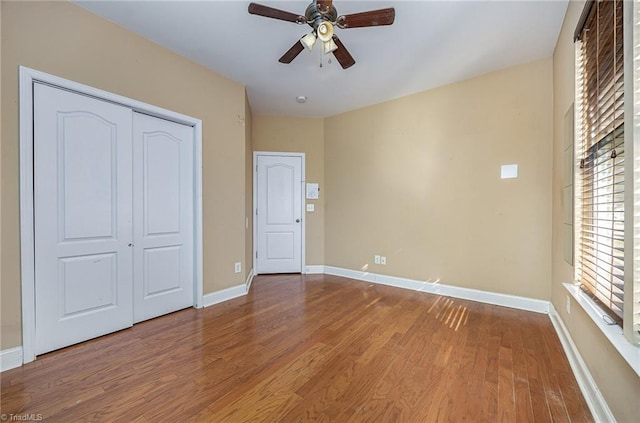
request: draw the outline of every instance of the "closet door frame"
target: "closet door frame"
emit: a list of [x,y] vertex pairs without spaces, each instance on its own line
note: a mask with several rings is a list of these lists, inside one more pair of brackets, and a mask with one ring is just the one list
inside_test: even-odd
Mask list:
[[33,116],[33,83],[38,82],[121,105],[129,108],[134,111],[194,127],[194,250],[194,294],[193,305],[197,308],[203,307],[202,197],[202,121],[198,119],[121,96],[26,67],[19,66],[19,103],[20,220],[21,287],[22,301],[22,364],[35,360],[35,256],[34,209]]

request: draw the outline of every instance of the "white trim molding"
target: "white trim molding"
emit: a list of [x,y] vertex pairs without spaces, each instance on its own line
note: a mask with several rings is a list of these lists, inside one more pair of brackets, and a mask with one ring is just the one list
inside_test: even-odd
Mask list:
[[593,322],[627,363],[640,378],[640,346],[636,346],[630,343],[624,335],[622,328],[615,324],[608,324],[604,321],[603,317],[606,313],[586,294],[580,289],[579,284],[564,283],[563,285],[575,301],[585,312]]
[[420,291],[479,302],[539,313],[547,314],[549,311],[550,302],[548,301],[506,294],[478,290],[452,286],[436,283],[425,283]]
[[245,283],[237,285],[207,294],[203,295],[203,307],[207,307],[246,295],[249,293],[254,277],[253,268],[248,273]]
[[576,378],[577,382],[591,412],[596,422],[615,422],[616,420],[596,384],[560,316],[551,304],[549,315],[552,323],[557,333],[570,365]]
[[437,281],[433,282],[416,280],[384,275],[329,266],[324,266],[324,273],[331,275],[339,276],[380,284],[445,296],[502,306],[545,314],[549,312],[550,303],[547,301],[505,294],[483,291],[467,288],[458,287],[442,284]]
[[323,265],[309,265],[305,267],[305,274],[324,274],[325,272],[325,266]]
[[134,111],[194,127],[194,289],[193,306],[197,308],[203,305],[203,292],[202,191],[202,121],[198,119],[72,81],[26,67],[19,66],[19,112],[20,208],[21,291],[22,297],[22,362],[27,363],[35,360],[35,339],[36,333],[35,310],[35,268],[34,247],[33,154],[33,83],[38,82],[57,87],[124,106]]
[[248,291],[246,284],[239,284],[222,290],[206,294],[203,297],[203,307],[207,307],[227,301],[236,298],[246,295]]
[[0,373],[14,368],[21,367],[23,363],[23,350],[21,346],[16,347],[0,351]]
[[246,289],[246,293],[244,294],[248,294],[250,290],[253,279],[255,275],[253,273],[253,269],[251,269],[248,274],[245,283]]

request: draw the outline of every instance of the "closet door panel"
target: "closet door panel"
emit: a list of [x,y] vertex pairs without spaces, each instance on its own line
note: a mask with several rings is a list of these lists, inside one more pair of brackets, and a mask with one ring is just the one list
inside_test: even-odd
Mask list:
[[194,302],[193,283],[193,227],[194,130],[190,127],[135,112],[134,117],[134,236],[135,273],[134,302],[134,321],[138,322],[192,306]]
[[132,111],[128,108],[41,84],[34,84],[34,206],[35,240],[36,355],[129,327],[133,322],[132,303],[133,279],[132,220]]

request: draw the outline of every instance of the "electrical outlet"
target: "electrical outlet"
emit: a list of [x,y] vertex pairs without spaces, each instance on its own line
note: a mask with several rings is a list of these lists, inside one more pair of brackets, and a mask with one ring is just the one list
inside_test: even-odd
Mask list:
[[374,258],[374,263],[376,264],[380,264],[381,260],[381,257],[379,255],[375,255]]
[[235,273],[240,273],[241,271],[241,262],[236,262],[235,265]]
[[570,297],[568,294],[566,297],[566,310],[569,315],[571,312],[571,304]]
[[384,265],[388,264],[386,262],[386,256],[381,256],[380,259],[380,264]]

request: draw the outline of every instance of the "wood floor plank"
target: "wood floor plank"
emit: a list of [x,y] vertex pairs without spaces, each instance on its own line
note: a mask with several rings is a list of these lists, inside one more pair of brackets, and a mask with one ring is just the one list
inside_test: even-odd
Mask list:
[[501,332],[502,328],[498,310],[491,308],[489,312],[491,313],[491,319],[489,324],[488,345],[488,359],[485,374],[482,393],[483,405],[482,415],[485,421],[498,421],[498,410],[499,358],[499,353],[501,342]]
[[[367,401],[358,400],[354,405],[353,399],[375,398],[376,392],[376,388],[380,381],[392,367],[397,357],[393,352],[387,349],[380,349],[377,355],[365,366],[358,368],[351,379],[340,393],[335,399],[335,405],[329,409],[324,410],[323,413],[335,418],[335,421],[349,420],[352,411],[372,409],[371,405],[367,405]],[[348,410],[347,414],[344,410]]]
[[505,347],[501,347],[499,351],[499,364],[498,387],[498,421],[507,423],[515,421],[515,386],[513,374],[513,365],[511,348]]
[[[525,338],[525,357],[527,365],[527,374],[533,413],[535,422],[551,422],[552,420],[550,409],[548,405],[541,374],[540,361],[537,344],[541,341],[531,336]],[[528,325],[528,333],[535,333],[535,324],[525,318]]]
[[205,309],[189,309],[137,324],[132,328],[38,357],[36,362],[1,373],[0,411],[7,414],[40,413],[48,422],[145,422],[170,421],[199,422],[458,422],[510,422],[593,421],[549,318],[544,315],[325,275],[275,275],[255,277],[249,294]]
[[547,344],[549,333],[544,327],[536,326],[535,331],[540,340],[537,346],[539,357],[540,373],[547,401],[553,422],[569,422],[571,419],[568,414],[556,375],[554,371],[555,364]]
[[512,347],[513,369],[516,413],[515,415],[516,421],[526,423],[534,423],[534,418],[532,404],[530,398],[530,391],[529,382],[527,374],[527,364],[524,346],[523,337],[528,336],[522,325],[519,320],[515,320],[511,325],[515,335],[512,340]]
[[[251,414],[247,415],[247,409],[259,412],[261,416],[268,417],[273,421],[277,421],[300,401],[300,396],[294,392],[303,385],[316,373],[316,369],[324,363],[325,357],[330,349],[326,344],[315,344],[295,360],[284,366],[246,392],[236,397],[234,401],[216,413],[216,420],[225,421],[251,421]],[[286,374],[288,378],[282,378],[281,374]]]

